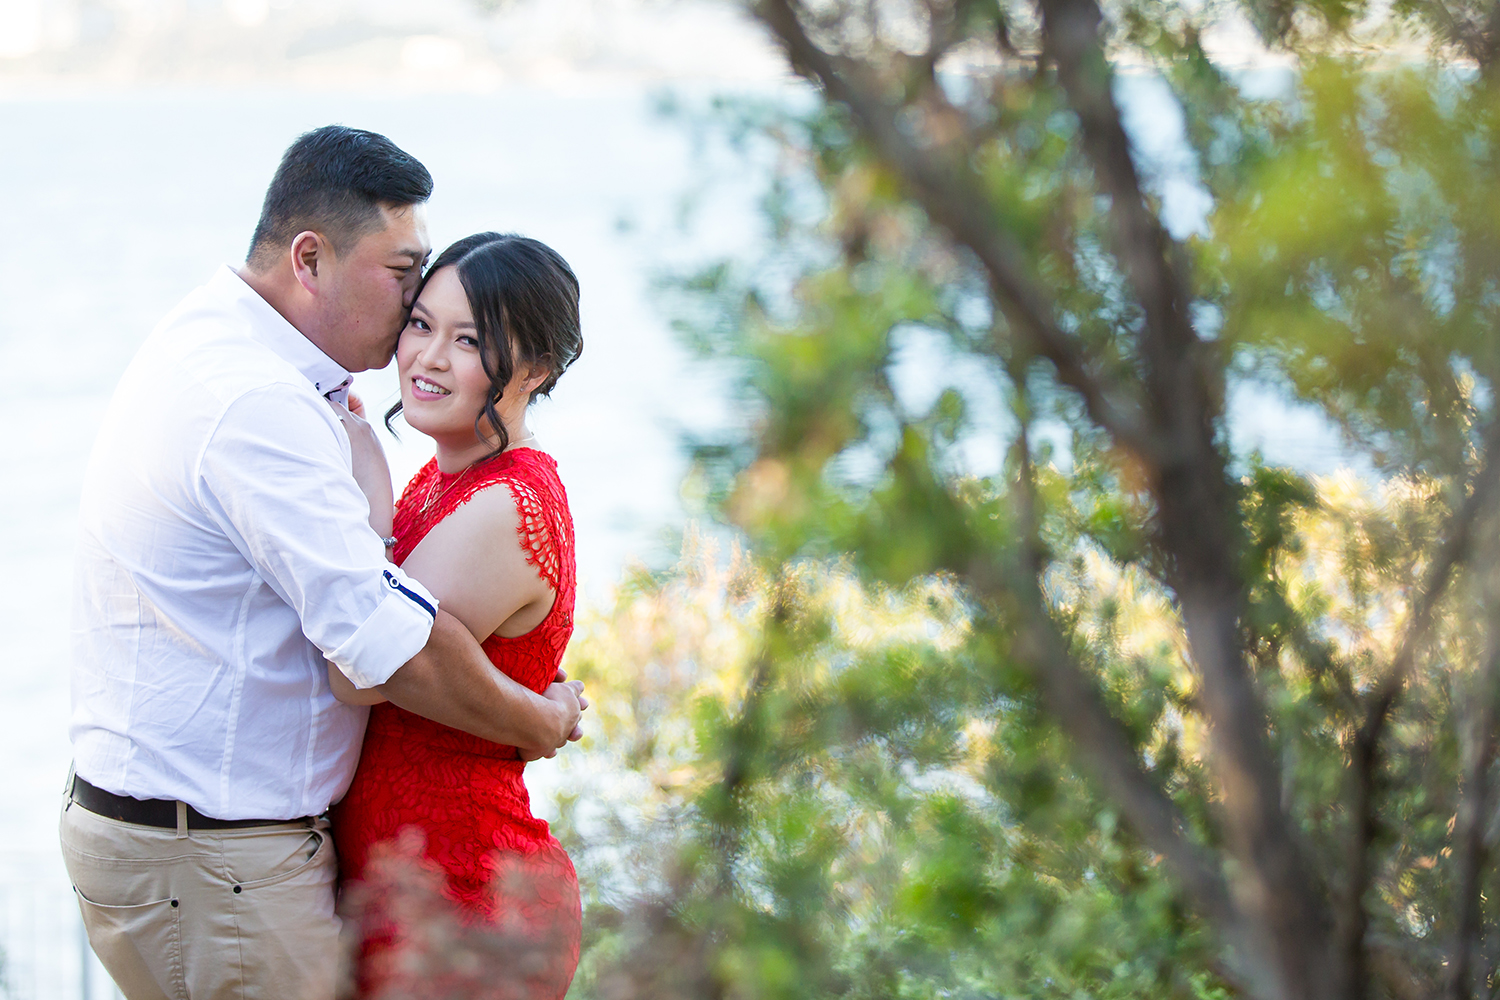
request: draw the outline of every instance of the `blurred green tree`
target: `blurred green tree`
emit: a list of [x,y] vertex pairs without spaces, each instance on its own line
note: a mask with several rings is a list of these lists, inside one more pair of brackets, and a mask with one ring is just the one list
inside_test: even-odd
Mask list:
[[[614,607],[582,619],[568,666],[596,695],[587,756],[565,756],[558,825],[590,892],[576,997],[1228,997],[1290,1000],[1500,997],[1500,911],[1491,861],[1500,832],[1495,753],[1500,670],[1500,409],[1500,197],[1500,3],[1488,0],[743,0],[817,94],[802,112],[734,105],[739,134],[770,139],[781,159],[766,203],[775,239],[767,260],[722,263],[681,286],[684,329],[705,353],[736,364],[746,427],[700,446],[691,486],[749,545],[726,560],[690,544],[676,570],[627,582]],[[1280,392],[1340,428],[1354,473],[1311,477],[1236,450],[1234,395],[1248,385]],[[1131,144],[1119,95],[1145,87],[1182,116],[1184,163],[1164,164]],[[468,970],[454,997],[504,983],[505,949],[454,934],[438,967]]]
[[[1497,995],[1500,929],[1490,855],[1500,830],[1494,772],[1497,680],[1497,320],[1500,316],[1500,138],[1495,73],[1500,7],[1433,0],[1254,0],[1237,5],[1085,0],[759,0],[749,6],[821,97],[805,114],[767,113],[758,127],[784,154],[769,204],[778,237],[770,260],[714,268],[690,283],[689,332],[707,352],[739,362],[749,430],[700,447],[697,486],[748,539],[761,575],[742,606],[721,609],[752,636],[695,691],[696,729],[677,803],[650,904],[612,926],[579,988],[606,996],[1257,996],[1268,1000]],[[1256,382],[1317,408],[1345,434],[1350,461],[1369,475],[1316,480],[1234,451],[1227,397]],[[1193,168],[1175,179],[1131,147],[1119,101],[1126,64],[1180,108]],[[1274,88],[1211,57],[1211,23],[1241,19],[1285,70]],[[1164,225],[1163,196],[1172,183],[1197,189],[1207,217]]]

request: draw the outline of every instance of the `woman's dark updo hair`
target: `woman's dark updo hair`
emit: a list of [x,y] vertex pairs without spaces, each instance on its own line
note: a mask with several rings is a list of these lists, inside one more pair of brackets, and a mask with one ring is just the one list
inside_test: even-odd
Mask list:
[[[474,427],[481,438],[486,420],[499,436],[499,446],[490,457],[503,451],[510,442],[495,405],[514,375],[517,360],[523,366],[542,365],[549,368],[549,375],[531,393],[529,402],[549,394],[560,376],[581,355],[582,345],[579,311],[579,282],[566,261],[555,251],[539,241],[514,234],[484,232],[458,240],[441,253],[424,275],[423,285],[442,268],[454,266],[473,314],[483,368],[489,377],[492,390]],[[385,414],[386,428],[403,407],[399,399]]]

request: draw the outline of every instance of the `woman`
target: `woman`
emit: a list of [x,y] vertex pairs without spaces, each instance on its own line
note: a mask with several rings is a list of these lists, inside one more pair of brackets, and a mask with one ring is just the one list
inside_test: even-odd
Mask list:
[[[436,455],[409,483],[395,509],[393,559],[420,581],[479,638],[495,667],[540,693],[553,680],[572,630],[575,590],[573,531],[565,493],[552,459],[538,449],[525,421],[529,402],[548,393],[581,350],[577,280],[563,259],[543,244],[519,236],[483,233],[460,240],[441,254],[428,272],[396,350],[402,400],[386,416],[404,410],[407,424],[435,439]],[[579,959],[580,905],[574,868],[544,822],[531,814],[520,754],[383,703],[374,705],[353,785],[336,810],[334,828],[343,879],[356,885],[381,845],[413,826],[424,834],[426,864],[441,869],[447,894],[467,921],[494,924],[517,948],[510,978],[526,985],[512,994],[538,1000],[564,997]],[[378,912],[368,915],[359,977],[364,992],[421,995],[420,984],[401,985],[403,929]],[[341,700],[370,703],[333,667],[329,679]]]

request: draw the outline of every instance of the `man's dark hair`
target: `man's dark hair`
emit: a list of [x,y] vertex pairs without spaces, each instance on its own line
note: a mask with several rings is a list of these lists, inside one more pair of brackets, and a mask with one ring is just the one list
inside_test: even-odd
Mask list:
[[251,270],[267,270],[300,232],[312,230],[329,239],[336,254],[343,254],[365,235],[381,227],[380,205],[403,206],[426,202],[434,186],[429,172],[420,162],[380,134],[332,124],[306,133],[289,146],[268,188],[248,256]]

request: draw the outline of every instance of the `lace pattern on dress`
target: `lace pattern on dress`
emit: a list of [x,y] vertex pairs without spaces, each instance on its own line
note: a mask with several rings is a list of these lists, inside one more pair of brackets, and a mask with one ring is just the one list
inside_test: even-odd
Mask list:
[[502,480],[510,488],[518,513],[518,534],[528,562],[547,580],[555,593],[559,588],[561,572],[559,555],[552,539],[553,532],[545,514],[546,507],[535,488],[531,484],[515,479]]
[[393,555],[399,565],[434,526],[486,488],[502,484],[510,491],[518,513],[518,534],[527,562],[536,568],[560,598],[565,567],[573,563],[573,536],[565,493],[552,468],[550,475],[538,473],[551,462],[550,457],[530,449],[518,449],[501,454],[448,477],[439,471],[434,460],[422,468],[402,496],[395,513],[404,530],[397,530],[399,540]]

